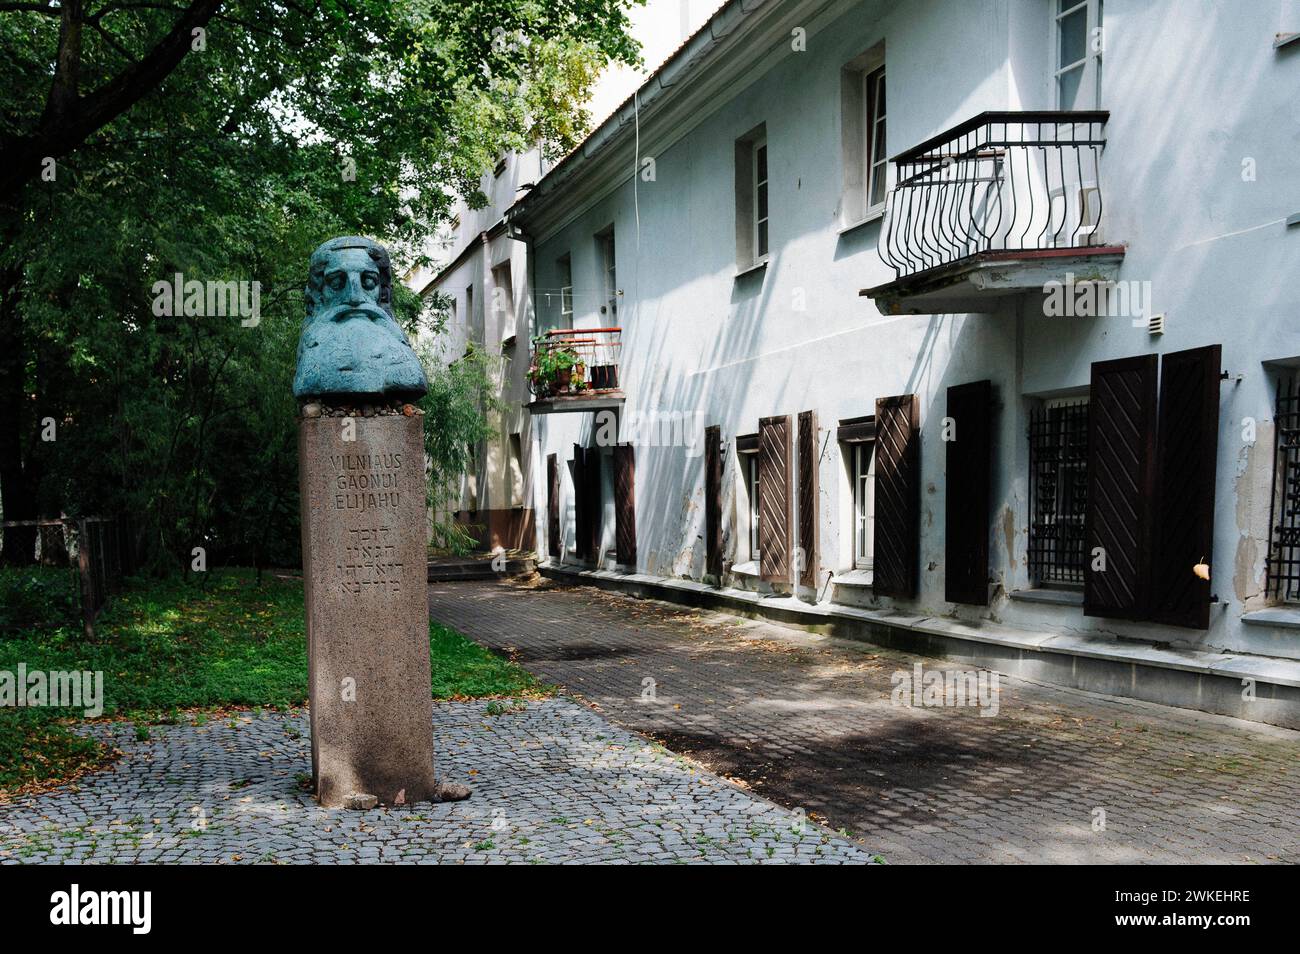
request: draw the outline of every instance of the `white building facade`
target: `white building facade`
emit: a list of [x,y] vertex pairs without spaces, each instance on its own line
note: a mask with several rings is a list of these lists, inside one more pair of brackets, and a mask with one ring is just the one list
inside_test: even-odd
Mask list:
[[[726,4],[620,109],[505,214],[529,263],[512,271],[522,316],[531,304],[537,349],[514,361],[531,424],[522,424],[535,547],[550,569],[727,599],[803,622],[864,626],[898,644],[931,647],[1094,688],[1119,687],[1126,671],[1209,681],[1131,694],[1161,699],[1192,693],[1215,697],[1201,707],[1291,724],[1300,643],[1300,412],[1295,377],[1300,361],[1300,44],[1284,43],[1292,4],[1159,0],[937,0],[809,3],[773,0]],[[1233,701],[1242,679],[1269,682],[1252,714]]]
[[528,280],[526,246],[512,237],[504,221],[504,211],[543,176],[547,167],[539,149],[505,154],[479,185],[489,202],[478,210],[459,200],[452,226],[437,238],[445,264],[436,271],[406,276],[406,283],[421,295],[442,294],[450,304],[445,327],[433,344],[439,362],[459,361],[471,347],[487,357],[492,393],[500,407],[487,412],[492,435],[472,451],[473,467],[462,479],[459,495],[439,518],[456,520],[483,550],[533,550],[535,532],[529,415],[525,409],[531,315],[526,293]]

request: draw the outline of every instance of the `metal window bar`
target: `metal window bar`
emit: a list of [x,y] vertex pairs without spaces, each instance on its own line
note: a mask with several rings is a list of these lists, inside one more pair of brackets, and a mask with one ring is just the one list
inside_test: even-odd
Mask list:
[[1275,414],[1275,453],[1270,521],[1270,544],[1268,561],[1267,592],[1270,597],[1285,602],[1300,602],[1300,376],[1288,375],[1278,381]]
[[985,112],[893,158],[897,183],[886,202],[887,217],[879,239],[880,256],[901,277],[952,263],[984,252],[1033,251],[1101,245],[1100,157],[1105,143],[1106,111],[1043,111],[1035,112]]
[[1082,401],[1037,409],[1031,412],[1029,428],[1029,498],[1031,511],[1028,556],[1029,575],[1033,584],[1083,584],[1086,551],[1084,534],[1087,503],[1087,458],[1088,404]]

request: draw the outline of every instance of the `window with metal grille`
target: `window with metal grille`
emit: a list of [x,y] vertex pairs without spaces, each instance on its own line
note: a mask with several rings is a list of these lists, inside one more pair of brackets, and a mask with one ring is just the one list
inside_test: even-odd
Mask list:
[[1276,453],[1274,462],[1268,567],[1268,595],[1276,600],[1300,603],[1300,375],[1286,374],[1278,381],[1275,414]]
[[1030,525],[1028,556],[1029,573],[1033,584],[1083,584],[1086,555],[1084,525],[1087,506],[1087,462],[1088,406],[1086,399],[1075,398],[1061,401],[1050,401],[1031,412],[1029,432],[1029,471]]

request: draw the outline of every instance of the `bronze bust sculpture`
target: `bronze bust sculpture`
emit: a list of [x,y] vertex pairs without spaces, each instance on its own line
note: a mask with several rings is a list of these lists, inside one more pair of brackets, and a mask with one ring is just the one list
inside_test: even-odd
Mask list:
[[383,246],[369,238],[348,236],[331,239],[318,247],[311,256],[306,294],[307,312],[299,343],[293,390],[296,398],[365,397],[392,400],[415,400],[429,390],[424,371],[407,337],[392,315],[392,270],[389,254]]

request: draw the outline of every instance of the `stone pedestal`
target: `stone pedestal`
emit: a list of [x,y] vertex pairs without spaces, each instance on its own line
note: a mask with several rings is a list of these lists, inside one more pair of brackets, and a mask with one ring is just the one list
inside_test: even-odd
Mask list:
[[[304,417],[298,422],[303,554],[310,681],[310,715],[314,786],[321,805],[341,807],[353,796],[372,795],[385,805],[434,799],[437,792],[434,769],[427,585],[426,512],[422,417],[389,414],[375,417]],[[349,419],[356,439],[347,441]]]

